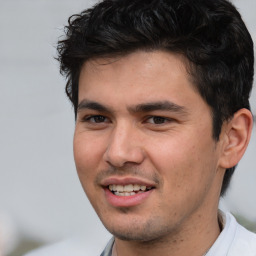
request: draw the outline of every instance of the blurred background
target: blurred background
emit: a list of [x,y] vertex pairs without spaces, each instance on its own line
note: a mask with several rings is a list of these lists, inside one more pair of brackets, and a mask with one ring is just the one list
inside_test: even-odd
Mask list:
[[[65,81],[59,74],[57,61],[54,60],[56,42],[63,33],[63,27],[67,22],[68,17],[93,5],[97,1],[81,0],[64,0],[60,1],[48,0],[0,0],[0,247],[3,251],[2,255],[11,256],[18,256],[29,250],[45,244],[52,243],[78,235],[86,236],[98,236],[97,244],[92,246],[104,245],[110,236],[101,224],[86,198],[78,180],[73,160],[72,143],[74,124],[74,117],[71,105],[67,99],[64,91]],[[221,200],[221,208],[233,212],[243,224],[252,230],[256,230],[256,129],[254,126],[252,139],[248,149],[237,169],[230,188],[225,198]],[[256,0],[233,0],[232,2],[237,6],[241,13],[256,43]],[[256,114],[256,89],[254,88],[251,97],[252,110]]]

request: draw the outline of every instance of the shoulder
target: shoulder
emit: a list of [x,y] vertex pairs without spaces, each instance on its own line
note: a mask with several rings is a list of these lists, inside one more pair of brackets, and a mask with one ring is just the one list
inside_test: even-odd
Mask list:
[[221,218],[222,222],[224,228],[215,242],[208,252],[206,256],[243,256],[241,255],[248,256],[256,256],[256,234],[249,231],[240,225],[236,220],[232,214],[228,213],[224,213],[220,211],[219,213]]
[[69,255],[76,256],[88,256],[86,255],[93,256],[98,256],[103,250],[106,244],[106,241],[98,240],[91,241],[91,239],[87,240],[88,239],[75,238],[74,239],[70,239],[66,240],[50,245],[45,246],[27,253],[28,254],[22,255],[25,256],[71,256]]
[[232,245],[229,251],[230,255],[241,255],[252,256],[256,256],[256,234],[246,229],[242,226],[238,224],[234,217],[230,214],[227,214],[230,216],[228,216],[231,220],[232,224],[236,227],[234,231],[234,238],[232,244]]
[[249,231],[239,224],[237,222],[237,226],[234,239],[231,250],[229,251],[234,252],[236,252],[237,255],[256,256],[256,234],[252,232]]

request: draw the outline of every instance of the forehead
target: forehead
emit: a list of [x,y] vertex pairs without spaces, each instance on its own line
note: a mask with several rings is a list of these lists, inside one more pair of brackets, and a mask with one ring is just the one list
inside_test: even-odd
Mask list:
[[85,98],[91,99],[95,101],[101,100],[104,96],[106,101],[113,103],[119,99],[122,105],[128,103],[128,99],[136,104],[147,101],[162,101],[169,100],[181,104],[184,99],[190,104],[200,96],[192,83],[187,71],[184,58],[180,55],[162,51],[138,51],[125,56],[110,58],[101,58],[90,60],[85,62],[81,70],[79,81],[79,102]]
[[186,58],[179,54],[158,50],[145,51],[143,50],[139,50],[125,55],[121,55],[106,57],[102,57],[90,59],[83,64],[80,74],[80,78],[82,77],[84,72],[87,75],[92,72],[102,73],[106,72],[111,74],[111,70],[118,71],[116,70],[122,71],[121,70],[127,73],[130,71],[134,72],[135,70],[140,72],[140,76],[143,72],[144,76],[148,71],[160,72],[160,70],[162,74],[167,70],[163,67],[172,67],[168,71],[172,73],[181,73],[176,71],[178,70],[185,74],[183,75],[189,76],[185,66]]

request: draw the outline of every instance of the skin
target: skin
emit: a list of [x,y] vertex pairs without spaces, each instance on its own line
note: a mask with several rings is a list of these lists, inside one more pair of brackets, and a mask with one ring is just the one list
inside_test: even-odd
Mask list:
[[[220,233],[217,210],[221,186],[225,169],[234,164],[243,152],[234,157],[231,142],[235,145],[242,141],[229,123],[225,124],[218,143],[212,137],[212,121],[210,108],[197,92],[188,75],[181,56],[161,51],[144,52],[138,51],[119,58],[90,60],[82,66],[79,83],[79,106],[74,138],[74,154],[77,170],[82,186],[97,214],[105,226],[115,237],[115,249],[118,256],[135,255],[173,255],[203,255],[214,242]],[[132,183],[126,181],[133,178],[154,187],[146,198],[133,205],[116,206],[110,203],[106,195],[106,181],[115,179],[119,182]],[[248,139],[244,139],[244,144],[248,143]],[[243,115],[249,117],[247,112]]]

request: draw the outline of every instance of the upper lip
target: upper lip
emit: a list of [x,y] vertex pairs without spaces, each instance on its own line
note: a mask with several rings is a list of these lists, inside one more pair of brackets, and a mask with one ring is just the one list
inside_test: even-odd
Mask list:
[[150,181],[143,179],[145,178],[129,177],[116,177],[112,176],[114,177],[109,177],[102,180],[101,185],[104,187],[106,187],[113,184],[118,185],[123,185],[134,184],[143,185],[147,187],[156,187],[156,186],[155,182]]

